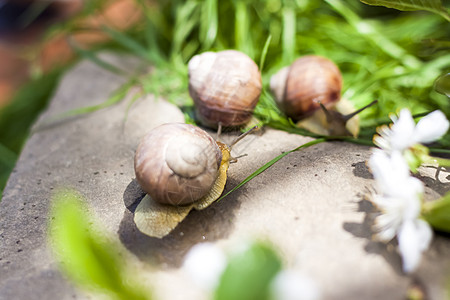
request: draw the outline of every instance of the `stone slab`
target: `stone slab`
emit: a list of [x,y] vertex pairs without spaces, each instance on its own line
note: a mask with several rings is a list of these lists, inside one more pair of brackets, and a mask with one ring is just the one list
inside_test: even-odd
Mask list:
[[[77,290],[60,274],[46,240],[50,197],[56,188],[66,186],[73,187],[86,197],[91,211],[109,234],[117,239],[130,263],[138,267],[155,291],[156,299],[207,299],[203,292],[194,288],[180,267],[186,253],[195,244],[208,241],[228,249],[253,238],[266,239],[274,243],[282,255],[286,267],[298,269],[316,281],[321,289],[323,299],[404,299],[408,287],[417,281],[425,287],[430,299],[444,299],[444,283],[450,273],[450,242],[445,236],[436,236],[417,271],[409,277],[402,274],[400,259],[393,246],[375,242],[370,239],[371,206],[363,197],[373,189],[373,180],[365,163],[371,154],[368,147],[341,142],[324,143],[290,154],[230,196],[203,211],[194,211],[168,236],[162,239],[150,238],[140,233],[133,222],[133,211],[143,194],[134,179],[133,156],[139,140],[147,130],[165,122],[183,122],[183,115],[179,109],[165,101],[148,96],[133,103],[125,122],[125,117],[131,96],[119,104],[93,113],[48,126],[43,124],[53,116],[71,109],[104,102],[110,93],[125,82],[125,78],[114,75],[87,61],[82,61],[64,77],[48,109],[39,120],[35,131],[25,146],[15,169],[8,182],[0,207],[0,299],[91,299],[96,297]],[[239,143],[233,150],[233,156],[246,155],[230,166],[226,191],[230,189],[273,157],[307,142],[312,139],[271,129],[264,129]],[[435,199],[450,189],[450,173],[442,171],[437,176],[434,167],[422,168],[419,176],[426,184],[426,198]],[[132,69],[140,64],[137,60],[105,54],[103,58],[120,67]],[[220,138],[229,143],[238,133],[226,133]]]

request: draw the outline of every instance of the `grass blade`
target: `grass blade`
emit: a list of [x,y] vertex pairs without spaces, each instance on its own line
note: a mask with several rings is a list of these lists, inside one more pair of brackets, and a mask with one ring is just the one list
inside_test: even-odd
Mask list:
[[296,148],[281,154],[271,160],[258,169],[246,178],[240,183],[235,187],[224,195],[220,197],[217,201],[219,201],[238,189],[257,176],[263,172],[287,155],[291,153],[299,150],[305,148],[327,141],[327,139],[325,138],[320,138],[304,144]]
[[113,29],[109,27],[103,26],[102,29],[105,33],[109,35],[112,39],[125,48],[129,50],[136,55],[145,59],[151,62],[151,58],[146,48],[134,39],[124,33],[121,32]]
[[267,55],[269,46],[272,39],[272,35],[269,34],[269,35],[265,43],[261,54],[259,68],[259,69],[261,73],[264,67],[265,60]]
[[80,47],[73,39],[69,39],[69,44],[74,51],[83,58],[84,58],[91,61],[96,64],[100,67],[105,69],[113,73],[120,75],[125,75],[126,73],[125,71],[103,60],[98,57],[95,51],[91,50],[87,50]]
[[218,0],[205,0],[202,6],[201,12],[200,31],[200,40],[204,49],[209,49],[212,45],[217,37],[218,27]]
[[283,24],[282,47],[282,52],[283,62],[286,64],[290,64],[294,60],[295,56],[296,34],[296,20],[295,11],[289,7],[285,7],[282,12],[283,18]]
[[380,32],[370,23],[361,19],[357,14],[340,0],[325,0],[333,9],[343,16],[352,27],[360,34],[385,53],[401,62],[405,66],[412,69],[419,69],[422,65],[421,61],[414,56],[409,54],[406,50],[385,36]]
[[199,3],[192,1],[188,1],[182,5],[178,7],[176,14],[176,20],[173,32],[173,36],[171,54],[171,59],[176,62],[183,59],[180,55],[182,51],[183,44],[187,41],[189,36],[192,32],[195,27],[199,22],[199,18],[197,14],[199,5]]
[[94,112],[103,108],[105,108],[116,104],[125,98],[130,88],[136,84],[136,78],[131,78],[128,82],[123,85],[112,94],[107,100],[102,103],[95,105],[74,109],[50,118],[37,125],[32,131],[35,132],[47,127],[63,121],[68,118],[82,115]]
[[250,15],[248,9],[247,3],[243,1],[236,1],[235,4],[236,15],[235,24],[235,40],[236,48],[241,51],[245,53],[253,59],[254,57],[254,53],[252,45],[252,38],[250,34],[252,31],[250,28]]

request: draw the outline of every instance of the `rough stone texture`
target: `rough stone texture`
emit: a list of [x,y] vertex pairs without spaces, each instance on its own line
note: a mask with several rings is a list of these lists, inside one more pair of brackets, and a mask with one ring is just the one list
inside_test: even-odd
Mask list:
[[[163,101],[149,97],[139,100],[132,105],[126,122],[124,122],[129,99],[117,105],[51,126],[42,126],[50,117],[74,108],[103,102],[113,90],[119,87],[125,80],[84,60],[64,77],[47,112],[39,120],[36,131],[28,141],[4,192],[0,208],[0,299],[87,299],[96,298],[73,288],[59,272],[46,240],[48,213],[52,191],[60,186],[70,186],[81,192],[86,198],[92,211],[110,234],[116,237],[131,263],[137,266],[154,289],[157,299],[206,299],[206,295],[195,288],[180,268],[184,256],[193,245],[207,240],[227,249],[254,237],[268,239],[276,245],[283,257],[286,266],[300,270],[316,281],[321,288],[323,299],[404,299],[408,286],[417,282],[424,286],[431,299],[444,299],[444,282],[449,274],[450,260],[450,243],[446,237],[436,236],[417,271],[409,277],[401,273],[401,261],[393,246],[372,241],[370,230],[372,206],[363,197],[373,189],[373,180],[365,164],[371,152],[367,147],[344,143],[324,143],[290,154],[230,196],[203,211],[194,211],[168,236],[162,239],[150,238],[140,233],[133,222],[133,211],[142,193],[134,180],[133,157],[138,141],[145,131],[159,124],[170,121],[181,122],[184,116],[177,108]],[[271,129],[264,129],[239,143],[233,150],[234,156],[249,154],[230,166],[226,190],[230,189],[270,159],[311,139]],[[421,169],[420,177],[427,185],[427,198],[434,199],[450,189],[449,173],[442,172],[435,178],[436,170],[430,167]],[[105,54],[104,58],[119,66],[131,69],[140,62]],[[227,142],[231,141],[236,133],[230,133],[220,137]]]

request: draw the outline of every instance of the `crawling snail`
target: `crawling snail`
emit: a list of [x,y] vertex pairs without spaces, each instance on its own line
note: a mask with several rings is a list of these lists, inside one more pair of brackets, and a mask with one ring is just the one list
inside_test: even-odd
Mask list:
[[283,68],[270,79],[270,87],[278,105],[283,112],[294,121],[298,121],[298,125],[318,134],[331,135],[350,135],[357,136],[359,132],[359,121],[356,115],[361,111],[375,103],[375,101],[363,108],[355,112],[352,105],[346,100],[341,98],[341,93],[343,81],[341,73],[339,69],[333,62],[326,58],[315,55],[307,55],[296,60],[291,66]]
[[217,128],[219,123],[226,127],[237,127],[245,124],[251,119],[253,111],[258,101],[262,87],[261,76],[258,67],[253,60],[244,53],[234,50],[226,50],[218,52],[205,52],[195,56],[188,62],[189,80],[189,92],[194,101],[196,112],[196,116],[203,125],[213,128]]
[[226,183],[227,173],[231,158],[230,153],[232,145],[251,131],[243,134],[230,146],[217,142],[205,131],[192,125],[180,123],[167,123],[154,128],[143,138],[136,151],[134,164],[137,182],[147,194],[141,201],[136,209],[134,219],[137,226],[140,231],[150,236],[161,238],[170,233],[187,215],[193,209],[201,210],[207,207],[220,197]]

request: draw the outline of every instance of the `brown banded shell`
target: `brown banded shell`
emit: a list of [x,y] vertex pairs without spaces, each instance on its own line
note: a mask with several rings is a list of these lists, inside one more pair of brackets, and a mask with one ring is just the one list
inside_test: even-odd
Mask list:
[[233,50],[227,50],[219,52],[205,52],[195,56],[190,60],[188,65],[189,75],[189,92],[194,101],[197,117],[203,125],[216,129],[219,123],[227,127],[239,126],[246,123],[251,119],[253,111],[258,101],[262,87],[261,76],[258,67],[252,59],[245,54],[241,52]]
[[208,193],[216,180],[222,159],[222,153],[213,138],[203,130],[192,125],[180,123],[168,123],[155,128],[148,133],[142,140],[137,149],[134,162],[136,178],[142,189],[146,192],[158,203],[176,205],[188,204],[198,200]]
[[341,73],[338,67],[330,59],[315,55],[308,55],[298,59],[289,67],[282,69],[271,78],[270,86],[280,108],[286,115],[296,121],[312,115],[316,111],[320,109],[320,103],[327,107],[332,106],[338,102],[340,98],[343,81]]

